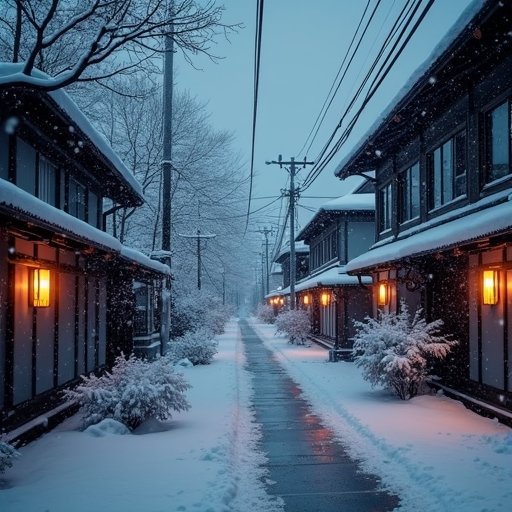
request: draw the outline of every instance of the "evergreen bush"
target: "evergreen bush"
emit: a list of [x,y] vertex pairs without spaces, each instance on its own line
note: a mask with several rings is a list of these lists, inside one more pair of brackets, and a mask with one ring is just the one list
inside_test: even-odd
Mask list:
[[181,374],[177,374],[167,358],[158,358],[154,362],[136,358],[133,354],[128,358],[121,356],[117,357],[111,372],[98,377],[92,374],[88,376],[82,376],[82,383],[74,389],[69,389],[64,392],[68,399],[77,400],[81,407],[84,427],[97,423],[106,418],[114,419],[133,429],[149,418],[164,420],[171,418],[172,411],[183,411],[188,410],[190,406],[185,397],[185,392],[190,386]]
[[355,321],[357,332],[353,339],[353,352],[355,365],[363,369],[363,377],[374,386],[380,385],[391,390],[404,401],[414,397],[430,374],[434,362],[443,360],[458,342],[440,333],[443,324],[442,319],[427,323],[423,316],[423,309],[418,309],[414,315],[410,315],[406,302],[402,300],[399,314],[381,313],[377,319],[366,317],[365,322]]
[[308,343],[308,335],[311,330],[311,326],[308,312],[304,310],[287,310],[282,312],[276,317],[275,324],[277,329],[276,333],[285,333],[289,338],[289,342],[300,345],[304,345]]

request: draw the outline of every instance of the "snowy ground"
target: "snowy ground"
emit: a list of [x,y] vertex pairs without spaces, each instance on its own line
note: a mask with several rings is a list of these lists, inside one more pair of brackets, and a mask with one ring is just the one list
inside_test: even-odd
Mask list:
[[[259,435],[250,410],[251,389],[250,374],[243,367],[245,360],[237,324],[233,321],[219,340],[220,351],[212,365],[182,369],[193,388],[187,393],[193,408],[165,424],[149,423],[137,434],[95,437],[79,431],[78,417],[73,418],[39,440],[21,450],[22,456],[4,476],[0,488],[0,512],[158,512],[192,511],[197,512],[277,512],[283,508],[268,497],[260,483],[265,475],[259,467],[265,457],[254,448]],[[356,457],[362,459],[366,468],[375,473],[402,498],[401,512],[509,512],[512,508],[512,430],[470,412],[459,403],[441,396],[422,396],[405,403],[382,391],[372,389],[360,377],[359,370],[349,363],[327,363],[326,351],[316,346],[300,347],[288,344],[270,325],[252,323],[265,343],[300,386],[315,411]]]
[[364,460],[364,466],[381,477],[384,483],[402,497],[401,511],[458,512],[508,512],[512,510],[512,430],[492,420],[481,417],[469,411],[460,403],[442,396],[421,396],[405,403],[383,391],[373,389],[361,379],[359,370],[352,364],[344,362],[332,363],[326,362],[327,352],[317,346],[303,347],[288,344],[284,337],[275,335],[275,327],[251,321],[254,327],[278,360],[302,389],[305,397],[312,405],[314,411],[339,437],[353,455]]
[[249,374],[243,367],[245,359],[237,323],[232,321],[227,327],[225,335],[219,337],[219,353],[211,365],[182,369],[193,388],[186,393],[193,407],[187,412],[178,414],[167,424],[147,423],[138,435],[109,435],[105,437],[95,437],[80,431],[78,418],[72,418],[55,430],[21,450],[22,456],[3,476],[3,484],[0,488],[0,512],[7,512],[166,512],[183,511],[206,512],[277,511],[281,508],[268,498],[261,485],[262,471],[259,466],[265,459],[254,447],[259,434],[252,420],[249,404],[252,391]]

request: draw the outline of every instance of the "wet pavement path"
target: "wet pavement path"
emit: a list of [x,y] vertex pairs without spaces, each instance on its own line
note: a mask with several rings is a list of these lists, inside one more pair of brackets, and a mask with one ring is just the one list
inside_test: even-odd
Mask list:
[[255,420],[262,426],[262,438],[261,447],[268,459],[269,481],[274,482],[267,486],[267,493],[279,496],[284,500],[286,512],[346,512],[391,511],[399,504],[397,497],[379,489],[378,477],[360,472],[358,463],[349,457],[341,444],[335,441],[332,431],[322,426],[318,417],[312,414],[309,404],[300,397],[301,390],[286,373],[247,322],[241,319],[240,326],[247,356],[247,368],[253,375]]

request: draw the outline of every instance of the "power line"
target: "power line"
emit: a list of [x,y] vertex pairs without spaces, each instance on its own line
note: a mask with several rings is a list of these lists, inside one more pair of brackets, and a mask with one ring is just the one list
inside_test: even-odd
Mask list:
[[250,213],[252,192],[253,185],[254,167],[255,144],[256,126],[257,110],[259,81],[260,61],[261,51],[261,39],[263,19],[263,12],[264,0],[258,0],[257,6],[256,19],[255,46],[255,57],[254,80],[254,93],[253,110],[252,133],[251,153],[250,176],[249,195],[245,231],[246,233],[248,225]]
[[[359,97],[388,45],[395,35],[398,29],[402,24],[403,20],[409,15],[414,5],[410,0],[408,0],[399,14],[385,39],[378,53],[355,94],[354,94],[347,107],[346,106],[340,120],[317,158],[317,166],[309,173],[304,182],[304,186],[310,186],[309,180],[313,182],[324,168],[323,162],[323,158],[334,138],[337,132],[341,127],[346,116],[347,116],[355,102]],[[422,0],[416,0],[416,10],[419,6]],[[331,150],[330,154],[334,154],[337,150]],[[385,63],[381,64],[382,69]],[[377,74],[381,71],[379,70]],[[411,18],[410,16],[409,23]]]
[[[318,133],[319,129],[325,118],[326,114],[330,107],[334,98],[338,91],[340,86],[343,81],[355,55],[365,35],[366,31],[369,27],[380,2],[379,0],[370,17],[348,64],[343,75],[339,81],[337,87],[336,84],[351,50],[357,35],[368,10],[371,0],[368,0],[365,8],[352,38],[347,51],[339,68],[335,78],[325,99],[321,109],[309,134],[298,154],[301,154],[310,139],[311,138],[311,141],[305,153],[307,155]],[[331,94],[336,86],[336,89],[331,98]],[[313,131],[315,131],[314,135],[312,138]]]
[[[315,180],[331,160],[340,148],[347,140],[362,112],[382,83],[416,31],[433,4],[435,0],[429,0],[427,4],[423,9],[414,23],[408,34],[404,37],[404,35],[412,22],[421,4],[421,0],[419,0],[415,5],[409,8],[407,14],[408,18],[390,50],[378,70],[373,79],[369,89],[360,107],[354,115],[342,134],[326,156],[324,156],[328,148],[324,148],[321,160],[313,170],[308,175],[304,183],[303,190],[307,189]],[[342,121],[352,107],[356,99],[362,91],[361,86],[333,133],[328,144],[332,141],[334,135],[341,126]],[[394,33],[389,33],[386,46],[387,46]],[[368,73],[362,86],[368,81],[369,77]],[[403,24],[395,22],[394,27],[398,27]],[[378,58],[383,54],[382,48]],[[400,43],[400,48],[396,49]],[[375,66],[372,66],[372,72]]]

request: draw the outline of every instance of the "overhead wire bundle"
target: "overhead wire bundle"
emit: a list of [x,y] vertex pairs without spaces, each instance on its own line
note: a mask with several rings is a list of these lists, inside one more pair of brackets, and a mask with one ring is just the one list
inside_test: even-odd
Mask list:
[[[384,80],[416,31],[433,4],[435,0],[428,0],[420,11],[423,0],[407,0],[394,22],[364,78],[342,114],[339,121],[315,160],[315,164],[304,179],[301,188],[302,192],[310,187],[333,158],[348,138],[361,114]],[[345,126],[341,134],[333,144],[338,131],[342,128],[347,117],[366,88],[366,95],[357,109]],[[346,69],[350,65],[363,37],[366,32],[366,29],[361,35]],[[337,91],[346,73],[344,73],[335,91]],[[376,9],[380,4],[378,0]],[[361,22],[355,32],[360,28]],[[326,117],[324,112],[322,119]],[[392,47],[386,52],[389,46]],[[368,21],[370,23],[373,16]]]

